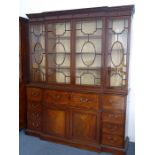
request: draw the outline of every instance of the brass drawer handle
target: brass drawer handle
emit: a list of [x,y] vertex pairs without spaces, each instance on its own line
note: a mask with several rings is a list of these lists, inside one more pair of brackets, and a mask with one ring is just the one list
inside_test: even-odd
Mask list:
[[38,128],[39,126],[39,124],[38,123],[34,123],[33,121],[32,126]]
[[36,112],[34,113],[32,113],[33,120],[34,119],[35,119],[39,118],[39,114]]
[[115,143],[117,140],[117,139],[110,136],[107,137],[107,138],[111,143]]
[[47,95],[47,96],[51,97],[51,98],[56,100],[60,99],[61,96],[57,94],[52,94],[51,96],[48,92]]
[[39,105],[36,104],[31,104],[32,108],[35,108]]
[[109,130],[114,131],[118,129],[119,128],[115,125],[108,125]]
[[40,93],[38,92],[32,92],[31,95],[35,97],[40,95]]
[[87,103],[89,101],[88,98],[80,98],[80,102],[85,103]]
[[117,102],[110,99],[109,98],[109,103],[112,104],[117,104]]
[[111,118],[118,118],[118,116],[114,114],[109,114],[108,116]]

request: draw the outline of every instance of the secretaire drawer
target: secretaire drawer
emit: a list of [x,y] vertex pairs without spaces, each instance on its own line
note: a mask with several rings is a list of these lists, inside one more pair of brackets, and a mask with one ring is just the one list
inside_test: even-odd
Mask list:
[[107,134],[102,134],[102,144],[107,145],[109,145],[115,147],[120,147],[120,148],[124,146],[124,138],[122,136]]
[[69,103],[73,106],[81,108],[85,108],[97,110],[99,107],[99,96],[95,94],[86,94],[76,93],[72,93],[71,98],[71,103]]
[[103,109],[105,110],[120,111],[124,111],[125,109],[125,97],[117,95],[104,95],[103,98]]
[[110,123],[103,123],[102,126],[102,133],[106,133],[119,135],[123,135],[124,131],[124,129],[123,125],[116,124]]
[[37,101],[41,101],[42,99],[42,90],[38,88],[27,88],[27,94],[28,100]]
[[125,119],[123,114],[121,113],[113,113],[115,112],[111,113],[107,112],[103,112],[102,117],[102,121],[104,122],[113,123],[120,124],[124,124],[124,119]]
[[44,101],[47,103],[62,104],[69,104],[69,93],[67,92],[59,91],[49,90],[45,90],[44,95]]

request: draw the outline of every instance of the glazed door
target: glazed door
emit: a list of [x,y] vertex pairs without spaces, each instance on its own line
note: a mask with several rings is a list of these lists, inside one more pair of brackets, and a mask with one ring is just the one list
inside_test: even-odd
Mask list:
[[97,86],[101,86],[101,71],[102,65],[101,60],[103,61],[103,59],[101,59],[103,50],[103,47],[104,45],[102,37],[103,33],[103,28],[104,22],[100,19],[91,19],[93,20],[80,21],[76,22],[75,33],[75,51],[76,53],[75,58],[76,56],[75,65],[76,69],[75,70],[75,82],[76,85]]
[[72,139],[77,140],[81,140],[82,142],[86,141],[93,142],[97,142],[97,136],[98,138],[97,134],[98,132],[97,125],[97,115],[95,113],[87,112],[89,113],[79,111],[80,110],[76,111],[78,110],[74,111],[72,111],[71,123],[71,127]]
[[43,112],[43,132],[47,134],[50,134],[54,136],[65,137],[65,136],[67,132],[67,114],[69,113],[64,110],[57,108],[59,109],[55,108],[48,108],[44,107]]
[[115,17],[108,19],[107,36],[107,45],[108,49],[107,50],[107,69],[108,71],[107,76],[108,74],[107,81],[107,87],[113,89],[125,89],[127,88],[127,84],[128,78],[127,80],[128,74],[128,66],[129,52],[128,54],[129,46],[129,39],[130,23],[130,19],[126,17],[114,18]]

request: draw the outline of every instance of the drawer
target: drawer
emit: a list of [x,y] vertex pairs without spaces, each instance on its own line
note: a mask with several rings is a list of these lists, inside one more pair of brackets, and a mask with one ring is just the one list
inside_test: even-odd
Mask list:
[[107,110],[112,111],[110,110],[115,111],[124,111],[125,109],[125,97],[117,95],[104,95],[102,99],[103,99],[103,109],[105,110]]
[[79,107],[80,108],[84,108],[98,110],[99,106],[99,96],[94,94],[86,94],[76,93],[72,93],[71,98],[71,106]]
[[117,124],[124,124],[124,118],[125,120],[124,115],[125,114],[119,113],[115,113],[117,112],[113,113],[115,112],[111,113],[107,112],[103,112],[102,117],[102,121],[105,122]]
[[41,103],[39,102],[28,102],[28,110],[33,111],[41,111]]
[[29,110],[28,113],[28,119],[35,121],[40,120],[41,116],[41,111],[33,111]]
[[124,137],[122,136],[107,134],[102,134],[102,144],[107,145],[113,146],[114,147],[118,147],[122,148],[124,145]]
[[69,104],[69,101],[70,97],[68,92],[57,91],[49,90],[45,90],[44,95],[44,100],[46,103],[61,104]]
[[41,120],[39,117],[37,120],[31,119],[29,117],[28,122],[28,129],[39,131],[41,131]]
[[123,125],[108,123],[103,123],[102,128],[102,133],[106,133],[119,135],[123,135],[124,131],[124,129]]
[[41,101],[42,99],[42,90],[38,88],[27,88],[27,96],[28,100],[35,101]]

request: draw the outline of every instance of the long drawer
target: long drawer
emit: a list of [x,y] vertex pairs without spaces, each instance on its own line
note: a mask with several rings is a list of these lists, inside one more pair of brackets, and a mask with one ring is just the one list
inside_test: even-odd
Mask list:
[[69,104],[70,98],[69,93],[67,92],[59,91],[49,90],[45,90],[44,95],[44,101],[45,103],[54,104]]
[[72,93],[71,98],[71,100],[70,105],[76,107],[81,108],[85,108],[94,110],[98,110],[99,108],[99,96],[95,94],[88,94],[76,93]]

